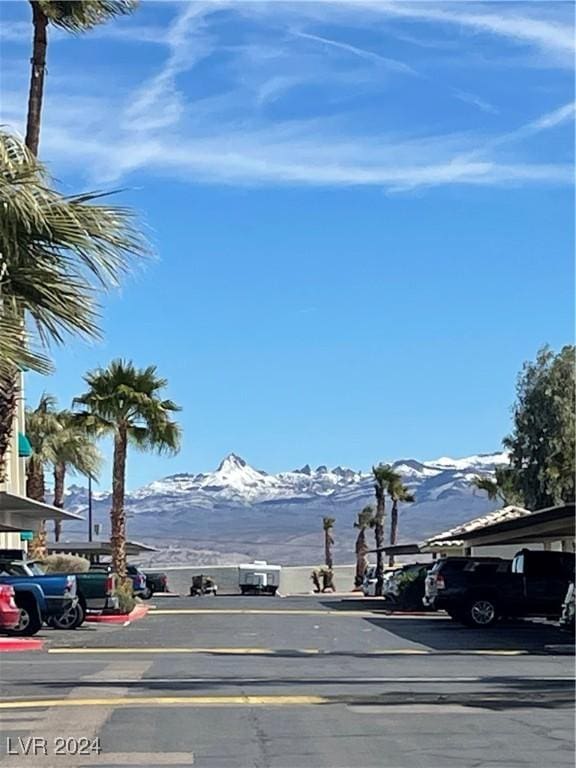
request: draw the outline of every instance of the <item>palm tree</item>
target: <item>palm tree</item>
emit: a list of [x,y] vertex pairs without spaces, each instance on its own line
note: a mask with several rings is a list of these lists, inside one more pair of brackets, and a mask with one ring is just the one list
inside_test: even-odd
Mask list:
[[[45,393],[41,397],[36,408],[26,410],[27,435],[32,448],[32,454],[27,463],[26,494],[29,498],[45,503],[45,469],[47,464],[54,461],[53,443],[56,436],[61,431],[61,426],[58,421],[56,409],[56,401],[54,397]],[[43,558],[46,554],[46,532],[45,523],[43,519],[30,545],[31,554],[35,558]]]
[[356,561],[355,587],[361,587],[367,566],[367,555],[366,532],[367,529],[374,526],[374,510],[372,506],[368,505],[359,512],[357,521],[354,523],[354,527],[358,529],[358,533],[355,545]]
[[[398,507],[399,503],[414,503],[415,497],[403,483],[400,475],[396,473],[396,478],[389,483],[387,491],[392,501],[390,535],[389,542],[391,546],[397,544],[398,524]],[[390,552],[389,557],[389,566],[393,566],[395,561],[394,554]]]
[[[52,452],[54,491],[53,505],[58,508],[64,508],[65,480],[67,472],[77,473],[96,479],[102,463],[101,454],[93,438],[86,429],[85,424],[71,412],[66,409],[57,413],[57,419],[62,429],[53,438]],[[56,520],[54,526],[54,534],[56,543],[60,540],[62,521]]]
[[38,154],[40,127],[46,65],[47,35],[48,26],[52,25],[72,33],[82,33],[116,16],[131,13],[138,4],[131,0],[115,1],[109,0],[29,0],[32,8],[33,36],[33,43],[26,132],[26,145],[34,155]]
[[384,561],[384,554],[385,508],[385,498],[387,489],[389,484],[396,474],[390,465],[380,463],[380,464],[372,469],[374,481],[374,487],[376,499],[376,514],[374,520],[374,526],[376,546],[376,585],[375,592],[376,596],[381,596],[383,591]]
[[173,401],[162,399],[161,393],[167,385],[167,380],[159,377],[155,365],[139,370],[132,362],[118,359],[111,362],[108,367],[89,372],[84,378],[89,390],[74,400],[74,405],[83,407],[79,414],[87,429],[98,435],[111,435],[114,441],[112,491],[112,505],[110,509],[112,557],[114,569],[123,579],[126,573],[126,553],[125,548],[126,528],[124,507],[126,466],[128,445],[132,444],[139,449],[173,453],[179,449],[180,439],[180,428],[170,415],[180,409]]
[[475,476],[471,481],[473,486],[477,489],[486,492],[488,499],[493,501],[500,497],[500,490],[495,480],[487,476]]
[[26,409],[27,436],[33,452],[28,461],[26,471],[26,494],[30,498],[45,504],[45,481],[44,474],[47,463],[54,461],[53,442],[55,437],[62,428],[57,418],[56,401],[52,395],[44,393],[40,398],[38,405],[35,409]]
[[485,475],[476,476],[471,481],[473,486],[477,489],[485,492],[490,501],[494,501],[498,500],[505,505],[523,505],[524,501],[522,494],[518,492],[515,482],[514,474],[509,467],[497,467],[494,479]]
[[[44,346],[49,342],[63,343],[69,334],[95,338],[99,335],[97,290],[116,285],[133,260],[147,252],[144,241],[134,226],[132,213],[128,209],[102,204],[103,195],[95,193],[66,197],[50,187],[50,180],[43,167],[17,138],[0,131],[0,255],[0,318],[12,333],[1,345],[8,353],[0,370],[0,477],[3,472],[5,457],[14,423],[16,403],[20,393],[20,364],[35,361],[29,356],[30,339],[38,338]],[[13,355],[19,338],[24,358]],[[46,358],[37,361],[46,367]]]
[[329,569],[333,569],[333,560],[332,547],[334,543],[332,532],[335,522],[335,518],[326,516],[324,516],[323,519],[324,543],[325,557],[325,566]]

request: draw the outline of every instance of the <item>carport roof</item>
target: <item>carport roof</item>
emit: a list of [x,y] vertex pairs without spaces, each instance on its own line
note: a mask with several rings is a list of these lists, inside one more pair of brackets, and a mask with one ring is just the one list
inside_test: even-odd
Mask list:
[[55,507],[51,505],[39,502],[26,497],[0,490],[0,531],[12,531],[35,530],[41,520],[84,520],[82,516]]
[[[112,555],[112,547],[110,541],[99,541],[93,542],[81,541],[79,542],[69,542],[49,543],[47,547],[49,553],[59,554],[66,553],[75,553],[89,555]],[[134,556],[146,552],[156,552],[157,548],[143,543],[132,541],[126,541],[126,556]]]
[[467,539],[468,535],[477,531],[483,531],[495,524],[508,521],[513,521],[519,518],[531,515],[530,511],[521,507],[511,506],[508,506],[491,512],[485,515],[466,522],[451,529],[434,535],[427,540],[424,546],[432,546],[443,545],[458,539],[458,544],[454,543],[453,546],[463,546],[463,540]]
[[477,546],[499,544],[515,544],[554,541],[573,539],[575,534],[575,503],[570,503],[536,511],[517,518],[498,521],[479,530],[471,530],[460,535],[467,542]]

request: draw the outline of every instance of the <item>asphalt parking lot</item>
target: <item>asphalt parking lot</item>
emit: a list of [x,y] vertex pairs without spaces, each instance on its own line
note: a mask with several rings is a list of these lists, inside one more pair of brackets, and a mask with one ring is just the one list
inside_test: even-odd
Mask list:
[[[147,617],[126,627],[88,625],[74,632],[44,631],[45,651],[5,655],[1,662],[1,754],[7,766],[206,766],[212,768],[439,768],[483,766],[573,766],[574,661],[567,637],[550,625],[518,622],[483,631],[466,629],[442,616],[384,616],[377,601],[334,598],[219,597],[215,598],[157,600]],[[83,746],[86,755],[70,754]],[[35,737],[39,753],[31,754]]]

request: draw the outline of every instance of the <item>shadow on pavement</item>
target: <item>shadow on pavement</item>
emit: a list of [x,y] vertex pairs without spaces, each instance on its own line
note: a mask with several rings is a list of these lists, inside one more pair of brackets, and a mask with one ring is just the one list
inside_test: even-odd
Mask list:
[[[524,708],[537,709],[572,708],[574,701],[574,683],[569,680],[531,680],[518,678],[486,677],[479,680],[474,690],[430,690],[407,691],[402,683],[397,683],[399,689],[378,692],[333,694],[316,689],[314,693],[325,698],[324,704],[334,703],[355,706],[411,706],[425,705],[439,708],[449,706],[474,707],[496,711]],[[248,688],[258,688],[258,695],[277,695],[278,685],[289,685],[291,689],[301,687],[338,685],[339,689],[345,684],[358,685],[358,681],[349,682],[339,679],[296,679],[290,678],[258,679],[241,678],[215,678],[203,680],[164,680],[144,679],[136,681],[123,681],[123,685],[133,693],[153,692],[168,695],[177,692],[183,694],[205,694],[241,686],[243,695],[249,696]],[[88,687],[91,691],[99,687],[109,689],[110,681],[90,681],[31,683],[49,689],[64,689]],[[448,679],[443,686],[449,689],[452,683]],[[230,692],[220,694],[227,696]]]

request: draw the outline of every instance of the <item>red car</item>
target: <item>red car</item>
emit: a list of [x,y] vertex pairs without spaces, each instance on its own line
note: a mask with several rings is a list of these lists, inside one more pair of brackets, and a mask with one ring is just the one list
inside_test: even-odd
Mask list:
[[14,588],[10,585],[4,585],[0,584],[0,631],[11,630],[18,624],[20,615],[20,610],[17,606],[14,599]]

